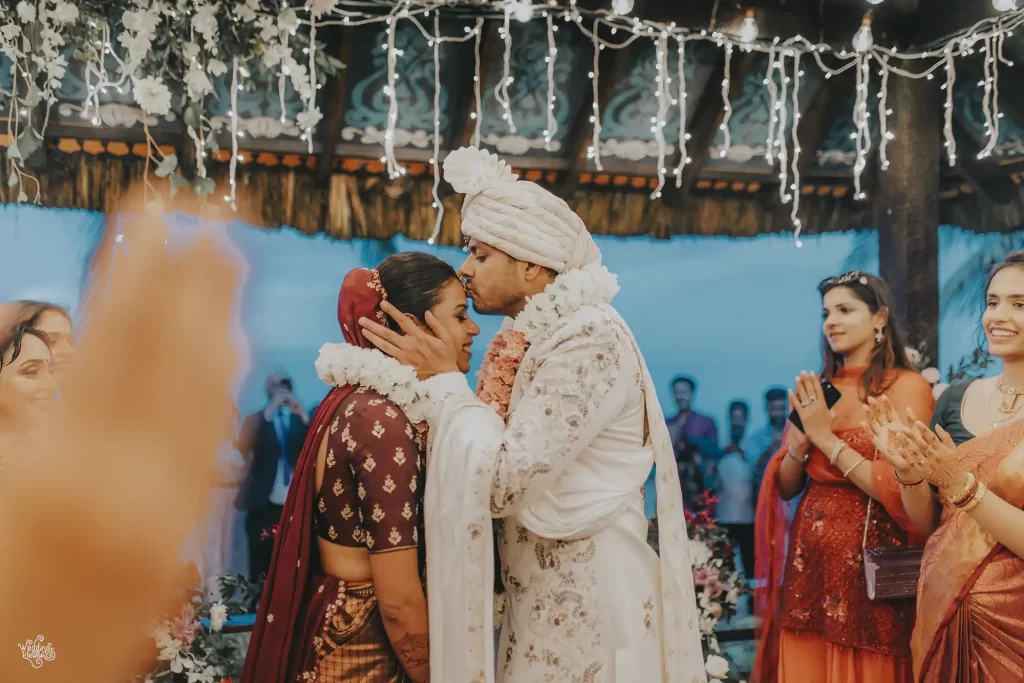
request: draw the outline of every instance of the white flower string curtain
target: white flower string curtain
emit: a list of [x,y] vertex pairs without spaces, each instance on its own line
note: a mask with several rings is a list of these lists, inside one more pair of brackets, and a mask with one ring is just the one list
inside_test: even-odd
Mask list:
[[[503,46],[502,72],[492,90],[509,133],[516,132],[510,89],[516,86],[511,69],[511,18],[547,24],[546,149],[551,149],[557,131],[555,74],[557,18],[576,27],[592,44],[593,136],[587,154],[597,170],[603,170],[599,54],[606,49],[623,49],[637,40],[650,40],[655,45],[657,76],[652,95],[658,104],[652,122],[658,160],[656,197],[660,196],[668,175],[665,130],[670,112],[678,108],[677,164],[671,170],[679,187],[688,161],[686,44],[693,41],[712,42],[730,63],[735,49],[768,55],[766,79],[770,118],[765,158],[779,173],[781,198],[793,203],[791,217],[799,241],[800,157],[799,141],[801,61],[811,57],[827,78],[856,68],[854,196],[865,198],[860,182],[872,147],[871,110],[878,115],[880,168],[888,168],[887,145],[894,137],[888,126],[888,87],[891,76],[932,80],[939,69],[945,70],[943,136],[948,162],[956,164],[957,149],[951,126],[957,59],[983,53],[982,102],[986,139],[980,158],[996,152],[1003,115],[999,101],[1000,67],[1010,65],[1004,54],[1004,40],[1024,23],[1024,10],[1005,2],[1005,11],[918,51],[905,51],[874,44],[869,17],[855,32],[852,52],[802,37],[756,37],[756,22],[749,13],[740,33],[690,29],[630,16],[631,2],[596,11],[580,9],[574,0],[541,4],[500,1],[401,0],[385,7],[339,0],[307,0],[271,8],[256,0],[227,3],[204,0],[133,0],[111,3],[24,0],[0,5],[0,51],[10,59],[13,88],[0,90],[7,103],[9,185],[19,188],[18,201],[39,200],[39,183],[25,170],[24,161],[44,140],[49,114],[67,69],[66,48],[73,45],[84,66],[85,95],[78,110],[84,119],[101,126],[101,95],[113,89],[122,94],[129,88],[141,111],[147,142],[147,161],[160,177],[171,176],[172,188],[182,185],[174,155],[164,155],[150,133],[149,121],[169,115],[176,96],[182,102],[187,134],[196,148],[197,190],[203,197],[213,189],[204,161],[220,133],[231,134],[230,186],[224,200],[234,208],[239,139],[245,139],[245,125],[239,116],[236,92],[252,85],[247,79],[256,67],[277,73],[281,123],[289,123],[284,91],[290,84],[303,104],[293,120],[312,154],[316,129],[323,117],[315,98],[329,72],[338,68],[318,45],[318,32],[325,27],[385,24],[387,120],[382,158],[392,179],[406,173],[396,154],[396,123],[399,117],[397,23],[410,22],[430,41],[435,63],[433,158],[435,185],[433,207],[438,213],[433,239],[439,234],[443,206],[437,195],[438,167],[442,162],[439,83],[440,43],[474,41],[473,141],[479,145],[482,113],[480,43],[486,21],[496,21]],[[207,116],[216,78],[230,72],[231,91],[227,129]],[[725,114],[719,156],[728,157],[730,148],[731,83],[728,68],[720,85]],[[440,12],[455,12],[464,17],[467,9],[476,15],[460,35],[442,35]],[[878,109],[868,104],[872,68],[879,72]],[[669,73],[668,50],[675,41],[677,73]],[[833,69],[821,57],[830,53],[841,65]],[[179,72],[165,68],[170,61],[184,65]],[[421,22],[433,18],[430,32]]]

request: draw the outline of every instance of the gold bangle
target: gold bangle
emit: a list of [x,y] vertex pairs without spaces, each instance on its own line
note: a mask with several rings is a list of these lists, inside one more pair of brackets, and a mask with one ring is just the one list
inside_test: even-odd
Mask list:
[[789,447],[786,452],[786,456],[803,466],[808,462],[810,456],[809,452],[805,454],[803,458],[797,457],[794,453],[792,447]]
[[966,483],[963,490],[957,496],[946,496],[947,500],[953,507],[962,507],[976,492],[978,482],[973,473],[968,473]]
[[848,478],[851,473],[858,467],[867,460],[862,456],[860,456],[860,459],[843,473],[843,478]]
[[924,479],[922,478],[915,482],[906,482],[902,480],[898,473],[894,467],[894,476],[900,486],[906,488],[912,488],[920,485],[924,483]]
[[963,513],[969,513],[976,509],[980,505],[988,491],[988,488],[982,483],[980,483],[977,488],[975,493],[964,505],[959,508]]
[[829,463],[834,466],[839,455],[844,448],[849,448],[848,444],[840,438],[829,456]]

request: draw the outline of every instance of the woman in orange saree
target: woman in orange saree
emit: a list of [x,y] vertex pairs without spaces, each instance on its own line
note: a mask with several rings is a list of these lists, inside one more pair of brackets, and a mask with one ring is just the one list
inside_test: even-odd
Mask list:
[[[901,487],[890,464],[878,458],[870,432],[862,428],[865,400],[870,396],[888,396],[895,405],[927,417],[933,408],[930,385],[912,369],[891,308],[888,286],[878,278],[855,271],[820,283],[824,309],[825,363],[823,374],[842,394],[831,412],[817,376],[804,373],[789,396],[805,431],[790,424],[784,446],[769,462],[759,498],[756,526],[758,587],[754,604],[763,621],[753,678],[758,683],[909,683],[911,676],[909,641],[913,622],[912,601],[871,602],[866,595],[862,550],[865,538],[868,546],[904,546],[920,543],[902,506]],[[803,493],[793,519],[786,548],[788,501]]]
[[1003,360],[999,377],[962,382],[949,387],[940,399],[934,421],[935,434],[920,422],[911,429],[899,428],[893,442],[895,452],[939,491],[932,495],[937,512],[942,507],[938,527],[926,544],[918,589],[917,618],[912,641],[915,679],[921,683],[1017,683],[1024,679],[1024,510],[1024,353],[1024,252],[1011,255],[994,273],[987,289],[986,309],[982,321],[991,354]]

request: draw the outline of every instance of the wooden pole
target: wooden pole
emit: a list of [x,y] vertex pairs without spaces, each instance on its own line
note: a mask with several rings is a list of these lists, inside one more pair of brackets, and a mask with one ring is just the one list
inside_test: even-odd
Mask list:
[[893,113],[889,120],[889,129],[896,137],[889,142],[887,153],[890,167],[883,171],[871,202],[879,237],[880,274],[892,288],[896,314],[908,336],[908,343],[914,346],[924,345],[927,353],[934,362],[938,362],[939,293],[938,270],[938,242],[941,139],[939,90],[933,81],[898,78],[889,80],[888,101]]

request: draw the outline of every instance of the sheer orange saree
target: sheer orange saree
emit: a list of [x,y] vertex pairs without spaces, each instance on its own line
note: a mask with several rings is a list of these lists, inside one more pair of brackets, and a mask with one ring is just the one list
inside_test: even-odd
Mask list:
[[[829,463],[827,455],[812,449],[806,469],[808,483],[792,523],[792,529],[787,529],[788,505],[779,495],[777,478],[786,453],[784,448],[771,459],[763,479],[756,519],[756,574],[755,611],[762,619],[759,644],[752,680],[758,683],[785,683],[811,681],[807,674],[820,663],[819,651],[831,652],[851,666],[837,666],[849,674],[824,673],[815,683],[870,680],[874,683],[906,680],[910,675],[909,643],[913,617],[912,601],[873,603],[867,599],[861,553],[868,498]],[[864,419],[860,372],[849,370],[832,380],[843,396],[835,407],[834,432],[869,461],[876,502],[872,507],[868,546],[917,545],[924,541],[908,533],[913,527],[904,509],[892,466],[877,454],[866,431],[860,426]],[[886,394],[901,414],[910,407],[920,419],[929,419],[934,405],[930,386],[918,373],[893,371],[886,379]],[[866,665],[879,663],[871,671],[886,669],[899,675],[865,677]],[[861,661],[860,653],[868,653],[878,661]],[[803,646],[796,648],[793,636],[801,637]],[[780,667],[781,650],[788,663]],[[799,666],[791,666],[795,660],[803,660]]]
[[[915,680],[925,683],[1015,683],[1024,680],[1024,561],[995,542],[969,515],[944,505],[940,526],[927,542],[918,589],[917,618],[912,640]],[[1024,425],[1018,421],[966,442],[958,448],[958,454],[967,469],[1003,499],[1017,507],[1024,506]]]

